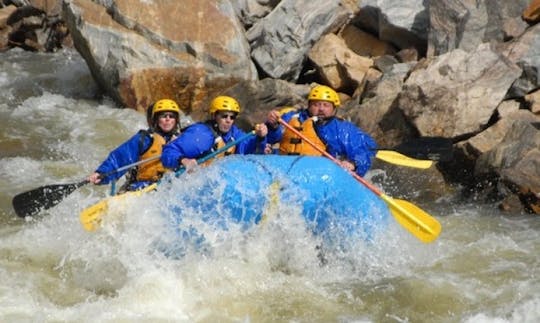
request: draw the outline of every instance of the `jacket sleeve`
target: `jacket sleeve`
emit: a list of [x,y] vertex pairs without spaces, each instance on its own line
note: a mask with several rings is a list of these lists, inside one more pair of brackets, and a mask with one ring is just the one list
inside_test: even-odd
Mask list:
[[345,157],[355,163],[356,169],[356,173],[361,176],[364,176],[371,166],[373,157],[375,156],[377,145],[373,138],[353,124],[349,122],[341,122],[344,131],[342,133],[345,151]]
[[[275,128],[273,130],[271,126],[267,124],[268,129],[268,133],[266,137],[267,143],[271,144],[275,144],[280,142],[282,139],[285,129],[286,128],[282,125],[280,124]],[[286,113],[281,116],[282,120],[283,120],[288,123],[290,121],[294,114],[298,113],[299,112],[294,110]]]
[[332,123],[325,127],[319,128],[318,133],[326,143],[328,153],[337,158],[343,157],[355,164],[356,168],[356,173],[361,176],[364,176],[366,172],[370,169],[377,146],[373,138],[361,130],[355,125],[347,121],[335,119]]
[[165,168],[177,169],[180,165],[180,160],[183,158],[192,158],[197,159],[201,157],[206,153],[210,151],[214,143],[214,136],[211,130],[205,125],[201,123],[197,123],[185,129],[179,137],[165,145],[162,152],[161,161]]
[[[237,144],[235,152],[237,154],[263,154],[266,143],[266,137],[262,138],[254,135]],[[232,136],[236,140],[247,134],[233,124],[232,131]]]
[[[95,171],[101,174],[106,174],[114,171],[122,167],[139,161],[142,152],[140,146],[141,134],[139,131],[138,133],[112,151],[111,151],[107,157]],[[127,170],[119,172],[115,172],[101,179],[100,184],[107,184],[122,177],[127,171]],[[144,136],[143,149],[149,147],[151,139],[149,136]]]

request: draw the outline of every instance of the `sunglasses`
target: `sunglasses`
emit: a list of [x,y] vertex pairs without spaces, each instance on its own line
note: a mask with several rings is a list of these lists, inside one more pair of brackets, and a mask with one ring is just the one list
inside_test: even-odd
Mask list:
[[176,119],[177,117],[175,113],[163,113],[158,116],[158,117],[162,119],[170,118],[171,119]]
[[236,115],[234,114],[221,114],[220,113],[219,118],[223,119],[227,119],[228,118],[232,120],[235,120],[236,119]]

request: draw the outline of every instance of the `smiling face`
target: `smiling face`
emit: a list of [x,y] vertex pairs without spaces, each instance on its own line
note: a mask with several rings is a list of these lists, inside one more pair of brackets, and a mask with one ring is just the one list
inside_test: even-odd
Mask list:
[[237,114],[233,112],[225,111],[219,111],[214,114],[214,119],[218,127],[219,131],[223,133],[227,133],[231,128],[235,121]]
[[330,102],[321,100],[309,100],[308,105],[308,110],[310,115],[312,116],[316,116],[320,119],[326,119],[331,117],[334,116],[335,112],[334,104]]

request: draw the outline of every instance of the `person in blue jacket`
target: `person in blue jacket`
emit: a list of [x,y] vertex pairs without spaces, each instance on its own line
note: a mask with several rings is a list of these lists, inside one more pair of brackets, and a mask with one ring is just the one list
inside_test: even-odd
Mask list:
[[150,127],[146,130],[141,130],[128,140],[112,151],[96,170],[87,179],[94,184],[107,184],[117,180],[129,170],[114,172],[114,171],[124,166],[149,159],[149,162],[144,162],[129,171],[125,185],[119,191],[131,191],[141,189],[159,180],[166,170],[160,162],[160,158],[162,151],[162,147],[177,136],[179,132],[179,125],[180,109],[175,101],[168,99],[161,99],[147,109],[147,120]]
[[321,153],[308,143],[278,122],[280,118],[296,129],[317,146],[337,159],[342,167],[351,171],[355,171],[359,176],[364,176],[371,166],[372,159],[375,155],[376,141],[352,123],[336,117],[336,109],[341,105],[338,93],[328,86],[319,85],[310,90],[308,97],[308,107],[304,109],[288,111],[273,110],[269,112],[266,123],[268,127],[267,141],[269,145],[280,144],[277,153],[288,155],[304,155],[321,156]]
[[[173,141],[164,146],[161,161],[164,166],[171,169],[176,169],[182,166],[188,170],[197,165],[197,159],[203,157],[208,154],[245,135],[245,132],[235,125],[235,120],[240,112],[240,105],[235,99],[229,96],[218,96],[212,100],[209,111],[210,117],[207,121],[193,124],[183,130],[182,134]],[[265,124],[259,124],[255,126],[255,132],[257,136],[247,139],[230,148],[225,152],[215,157],[220,157],[232,154],[252,154],[263,150],[266,144],[265,136],[267,132],[267,128]]]

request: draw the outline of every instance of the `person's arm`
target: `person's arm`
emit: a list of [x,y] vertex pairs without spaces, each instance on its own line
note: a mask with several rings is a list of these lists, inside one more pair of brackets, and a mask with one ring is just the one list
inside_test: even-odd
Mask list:
[[285,122],[289,122],[294,114],[298,113],[295,109],[287,112],[283,114],[278,110],[272,110],[268,115],[266,123],[268,131],[266,138],[268,144],[275,144],[280,142],[283,136],[285,128],[278,122],[280,116]]
[[268,144],[266,136],[262,137],[258,136],[255,139],[255,147],[253,152],[251,153],[258,154],[267,154],[271,152],[271,151],[267,150],[270,145]]
[[206,153],[210,151],[214,143],[214,136],[211,130],[205,125],[201,123],[197,123],[187,128],[174,140],[163,146],[161,161],[164,167],[172,169],[175,169],[179,167],[182,159],[196,159],[201,157]]
[[[255,136],[252,137],[239,143],[235,151],[236,154],[253,154],[257,153],[261,154],[264,153],[264,149],[266,146],[266,135],[268,131],[266,124],[257,124],[255,127]],[[244,132],[234,125],[231,129],[233,138],[237,139],[246,134]]]
[[[128,140],[109,153],[108,157],[104,160],[94,173],[89,176],[88,180],[95,184],[107,184],[118,179],[125,174],[127,170],[116,172],[102,178],[101,176],[110,172],[112,172],[122,167],[139,161],[140,157],[141,134],[139,132]],[[143,148],[149,146],[151,138],[148,136],[144,136]]]
[[369,135],[365,133],[352,123],[335,118],[329,123],[323,126],[317,128],[318,134],[325,143],[327,152],[340,161],[340,165],[344,168],[356,172],[359,176],[364,176],[366,172],[370,169],[373,157],[375,153],[376,143]]
[[349,122],[342,122],[343,126],[346,130],[341,135],[346,135],[343,140],[345,149],[345,154],[346,158],[354,163],[355,167],[355,172],[362,177],[371,168],[372,160],[375,155],[377,144],[373,138],[353,124]]

